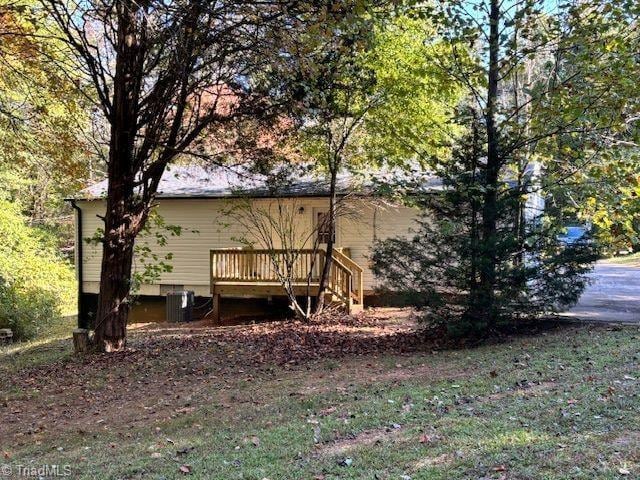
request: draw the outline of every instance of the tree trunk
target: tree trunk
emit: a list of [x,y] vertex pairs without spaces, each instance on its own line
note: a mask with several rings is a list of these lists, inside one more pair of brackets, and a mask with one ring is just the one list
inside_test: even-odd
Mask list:
[[526,234],[526,221],[525,217],[526,199],[526,193],[525,182],[523,178],[525,174],[526,164],[527,163],[521,162],[519,168],[516,187],[515,186],[517,196],[514,207],[514,222],[513,233],[517,246],[514,258],[514,265],[519,266],[524,265],[524,253]]
[[490,23],[489,46],[489,67],[487,93],[487,102],[485,118],[487,133],[487,159],[485,169],[484,182],[485,192],[483,196],[481,235],[482,249],[481,247],[480,276],[479,283],[472,287],[469,314],[473,321],[488,328],[495,326],[498,314],[496,306],[496,281],[498,205],[498,182],[501,163],[499,148],[499,134],[496,120],[498,95],[499,69],[499,51],[500,43],[499,34],[500,4],[499,0],[491,0],[489,19]]
[[128,299],[131,286],[131,275],[134,247],[134,237],[131,233],[131,227],[122,220],[128,218],[121,209],[125,201],[109,196],[107,200],[107,214],[105,220],[105,232],[101,270],[99,299],[94,338],[95,347],[98,351],[109,352],[120,350],[126,346],[126,327],[130,305]]
[[333,260],[333,254],[335,230],[336,218],[336,189],[337,173],[338,167],[331,168],[330,175],[329,210],[329,237],[327,243],[325,261],[319,284],[318,295],[316,305],[315,314],[321,313],[324,308],[326,292]]
[[75,353],[86,353],[89,349],[89,333],[87,329],[82,328],[78,328],[73,331],[73,339],[74,349]]
[[126,327],[130,305],[129,301],[131,269],[133,254],[133,248],[123,248],[113,244],[105,245],[103,252],[103,259],[101,272],[99,301],[95,329],[94,343],[97,351],[110,352],[121,350],[126,346]]
[[107,194],[99,297],[94,340],[96,350],[106,352],[118,351],[126,346],[126,327],[129,310],[128,298],[131,286],[131,275],[135,237],[142,227],[149,208],[136,197],[134,185],[136,173],[134,148],[136,140],[139,96],[141,87],[139,43],[136,16],[140,8],[135,2],[124,0],[117,3],[118,22],[116,66],[113,84],[113,99],[108,166],[109,185]]
[[[479,234],[479,224],[478,219],[479,213],[478,202],[473,194],[470,200],[471,215],[470,218],[470,265],[469,288],[472,293],[477,291],[478,273],[480,263],[480,259],[479,247],[480,243]],[[472,176],[472,183],[475,185],[478,180],[478,162],[480,155],[480,140],[478,132],[478,125],[477,120],[474,115],[473,121],[472,160],[471,168]]]

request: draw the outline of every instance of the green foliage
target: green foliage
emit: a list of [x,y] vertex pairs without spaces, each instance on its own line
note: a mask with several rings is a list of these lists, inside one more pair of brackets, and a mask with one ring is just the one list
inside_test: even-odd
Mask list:
[[539,100],[530,118],[534,133],[556,131],[539,142],[536,152],[547,166],[547,190],[554,198],[554,207],[560,209],[568,220],[592,224],[595,228],[595,237],[608,253],[639,247],[640,181],[638,174],[638,149],[640,138],[638,123],[640,107],[636,80],[640,74],[637,52],[640,47],[640,28],[637,23],[638,5],[620,0],[579,2],[561,7],[567,15],[554,17],[552,30],[558,33],[561,45],[553,61],[548,57],[534,85],[534,94]]
[[[474,278],[474,257],[469,253],[473,247],[469,236],[464,235],[466,218],[433,218],[433,209],[421,219],[413,236],[409,239],[398,237],[379,242],[372,257],[374,273],[384,279],[384,289],[401,294],[407,303],[413,305],[423,312],[423,319],[432,324],[445,326],[451,336],[476,336],[485,334],[489,328],[521,319],[532,319],[542,314],[561,311],[575,304],[587,283],[586,273],[590,271],[592,262],[597,258],[594,249],[587,242],[564,247],[552,241],[553,236],[548,229],[533,230],[528,233],[531,244],[526,247],[526,262],[517,262],[513,247],[518,239],[503,232],[500,241],[502,255],[498,260],[498,275],[496,303],[496,319],[476,318],[468,313],[478,298],[469,294],[469,284]],[[453,203],[451,207],[463,208],[461,204]]]
[[455,109],[466,90],[460,83],[452,82],[448,72],[453,47],[438,36],[435,28],[429,20],[413,18],[401,12],[391,12],[383,5],[370,5],[365,13],[358,11],[347,18],[333,19],[314,38],[304,38],[302,53],[298,53],[293,66],[299,72],[292,88],[302,99],[298,113],[302,119],[300,133],[294,140],[301,145],[304,155],[315,160],[320,170],[328,170],[337,159],[340,169],[368,171],[381,165],[404,165],[417,162],[426,162],[435,157],[445,158],[449,155],[451,145],[462,129],[453,122]]
[[640,177],[638,173],[640,161],[636,148],[623,147],[601,152],[592,162],[574,175],[572,182],[556,190],[558,197],[563,199],[567,215],[577,218],[582,223],[593,224],[595,237],[606,253],[614,255],[621,251],[640,250]]
[[[378,242],[372,257],[374,273],[384,280],[384,288],[404,295],[407,301],[423,311],[426,320],[445,326],[451,335],[478,336],[497,326],[524,318],[531,319],[543,314],[565,309],[576,302],[587,283],[587,275],[598,254],[594,244],[585,241],[563,246],[557,239],[562,227],[558,219],[534,210],[532,203],[527,204],[535,180],[529,176],[520,185],[508,179],[499,183],[498,224],[493,240],[496,244],[497,255],[492,257],[486,253],[486,244],[479,235],[481,212],[485,187],[478,158],[473,155],[480,151],[472,137],[461,142],[447,171],[441,174],[445,188],[442,193],[425,195],[417,202],[424,212],[411,238],[397,237]],[[486,300],[484,293],[476,288],[485,262],[492,262],[496,270],[494,302],[491,306],[493,315],[478,317],[473,313],[478,304]]]
[[403,165],[412,160],[428,161],[432,158],[448,158],[452,142],[461,132],[461,126],[455,124],[453,115],[458,104],[466,90],[459,82],[452,82],[447,72],[451,67],[452,45],[438,37],[436,28],[429,21],[400,15],[376,27],[372,48],[363,56],[363,64],[373,71],[376,81],[374,95],[376,99],[364,119],[364,129],[366,133],[361,140],[361,149],[368,160],[373,160],[377,163],[398,164]]
[[68,52],[50,21],[33,0],[16,0],[0,5],[0,134],[0,228],[3,240],[0,257],[0,325],[11,328],[19,339],[32,337],[57,318],[62,310],[67,311],[74,309],[74,278],[70,265],[59,257],[56,249],[69,243],[72,237],[69,207],[63,204],[63,197],[82,186],[87,175],[87,143],[83,135],[89,123],[88,101],[79,87],[79,72],[68,73],[61,69],[68,57]]
[[[460,104],[456,119],[467,136],[458,143],[453,159],[440,154],[428,163],[443,180],[448,191],[425,205],[425,217],[413,241],[398,241],[381,245],[377,255],[378,271],[392,286],[421,297],[419,305],[431,303],[437,314],[440,308],[449,326],[467,332],[480,333],[497,326],[499,322],[562,308],[576,300],[585,284],[585,275],[597,252],[593,243],[560,247],[556,237],[568,220],[584,219],[594,221],[600,230],[632,238],[637,224],[637,167],[628,155],[612,154],[610,150],[632,140],[639,109],[633,78],[638,77],[638,42],[637,7],[623,1],[563,3],[552,13],[544,0],[517,0],[507,5],[497,0],[485,0],[471,5],[463,0],[433,5],[416,3],[416,18],[431,18],[451,47],[452,58],[446,69],[451,81],[467,88],[470,95]],[[543,193],[549,206],[545,216],[533,222],[525,217],[529,172],[540,166],[534,187]],[[599,200],[595,198],[605,171],[614,181]],[[411,274],[409,282],[401,279],[401,268],[392,264],[398,257]]]
[[20,339],[32,338],[50,323],[58,319],[63,310],[69,310],[73,307],[75,299],[75,281],[71,265],[60,258],[51,244],[51,238],[37,229],[28,226],[16,205],[6,201],[0,201],[0,236],[4,240],[0,244],[0,328],[12,328],[15,338]]
[[148,219],[135,244],[134,251],[136,264],[133,269],[131,281],[131,289],[134,296],[143,284],[152,284],[159,280],[163,273],[168,273],[173,271],[173,267],[171,263],[173,256],[172,252],[166,252],[164,255],[157,253],[158,247],[165,247],[169,236],[174,237],[182,235],[182,227],[178,225],[168,224],[164,219],[157,211],[153,210]]
[[17,203],[33,223],[57,231],[66,242],[71,238],[71,231],[60,222],[60,215],[70,215],[70,210],[63,202],[63,197],[83,187],[93,160],[85,133],[90,125],[90,111],[88,99],[80,88],[81,77],[79,72],[65,72],[63,68],[68,59],[68,51],[61,40],[61,34],[33,0],[15,0],[0,6],[0,141],[0,199]]

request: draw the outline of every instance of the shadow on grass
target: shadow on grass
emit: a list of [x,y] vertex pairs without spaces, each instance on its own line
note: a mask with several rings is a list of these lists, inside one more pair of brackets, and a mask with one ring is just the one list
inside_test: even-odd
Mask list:
[[35,339],[16,342],[0,347],[0,372],[10,375],[22,369],[48,364],[70,357],[72,353],[71,333],[76,323],[76,315],[68,315],[55,322],[42,332]]

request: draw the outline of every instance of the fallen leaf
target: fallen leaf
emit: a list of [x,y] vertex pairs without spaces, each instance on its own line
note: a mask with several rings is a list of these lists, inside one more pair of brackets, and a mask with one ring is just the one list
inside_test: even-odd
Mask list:
[[191,466],[189,465],[184,464],[179,467],[179,471],[183,473],[184,474],[190,474],[191,472]]
[[436,436],[434,435],[424,434],[420,436],[419,441],[421,443],[429,443],[433,442],[436,438]]
[[322,410],[319,412],[320,416],[326,416],[332,413],[336,412],[337,408],[334,406],[327,408]]

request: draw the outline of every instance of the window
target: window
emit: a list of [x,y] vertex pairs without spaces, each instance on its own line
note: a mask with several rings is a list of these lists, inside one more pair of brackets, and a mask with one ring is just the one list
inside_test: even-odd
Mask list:
[[[316,224],[318,239],[319,244],[327,244],[329,239],[330,226],[330,219],[329,212],[326,211],[322,212],[317,212],[316,217]],[[333,240],[335,243],[335,230],[333,236]]]

